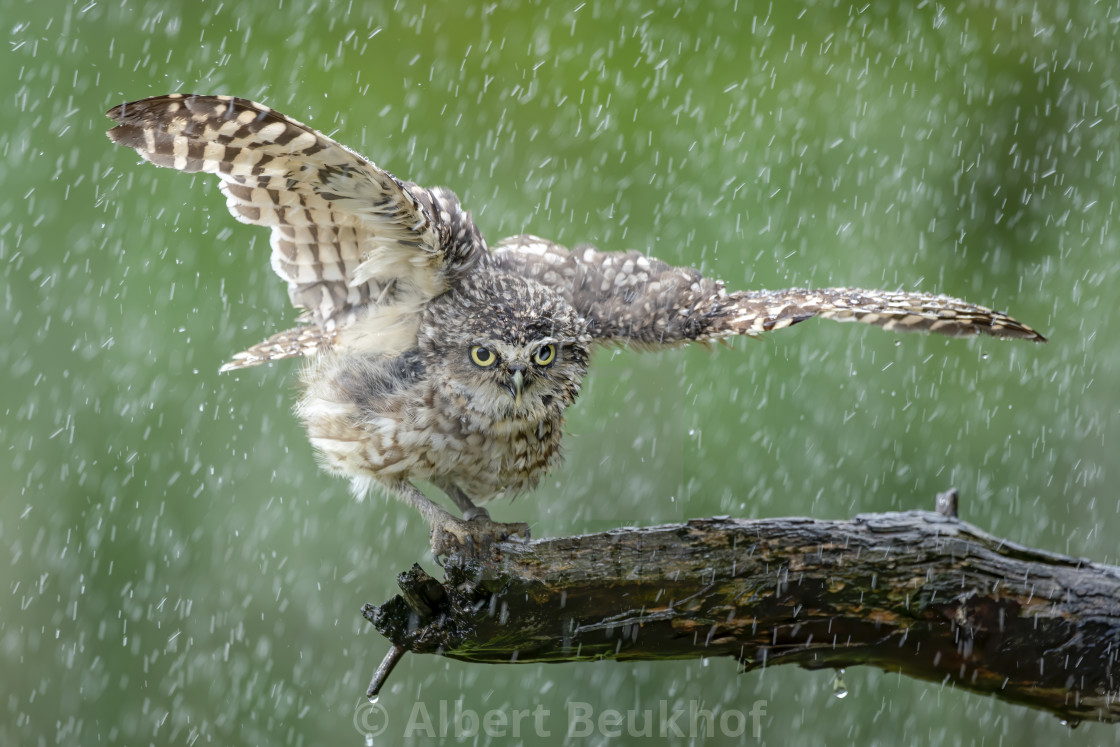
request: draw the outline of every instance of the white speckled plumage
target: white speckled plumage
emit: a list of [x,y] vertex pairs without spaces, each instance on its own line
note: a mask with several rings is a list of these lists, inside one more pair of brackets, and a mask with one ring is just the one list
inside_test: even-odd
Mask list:
[[[233,97],[172,94],[117,106],[107,114],[118,123],[108,135],[158,166],[217,175],[230,212],[240,221],[271,228],[272,268],[288,282],[291,301],[306,311],[299,325],[237,354],[223,371],[295,356],[309,357],[297,410],[326,469],[350,478],[359,497],[376,484],[416,507],[431,523],[436,553],[528,530],[524,525],[493,525],[479,503],[533,489],[559,458],[564,411],[576,399],[594,344],[628,344],[643,348],[750,335],[781,329],[813,317],[862,322],[887,329],[1044,340],[1040,334],[1009,316],[947,296],[841,288],[730,292],[720,282],[633,251],[610,253],[587,247],[566,248],[527,234],[504,239],[491,251],[453,191],[405,183],[332,139],[265,106]],[[412,483],[420,479],[441,487],[464,513],[464,520],[454,518],[423,495]]]

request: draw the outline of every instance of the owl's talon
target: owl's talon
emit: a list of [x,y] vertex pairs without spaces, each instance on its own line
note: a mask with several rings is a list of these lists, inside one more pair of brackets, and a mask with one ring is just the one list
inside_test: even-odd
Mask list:
[[530,537],[530,529],[528,524],[522,522],[502,523],[491,521],[487,512],[483,509],[479,509],[482,515],[475,514],[471,518],[462,520],[449,516],[433,525],[431,535],[432,550],[437,559],[449,556],[453,553],[458,552],[469,558],[481,558],[490,554],[496,544],[516,537],[526,542]]

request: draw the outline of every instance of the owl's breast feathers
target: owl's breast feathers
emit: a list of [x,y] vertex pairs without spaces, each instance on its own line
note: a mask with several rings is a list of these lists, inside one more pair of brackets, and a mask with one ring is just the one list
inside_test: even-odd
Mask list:
[[494,417],[481,410],[468,412],[468,405],[449,388],[436,383],[442,373],[427,369],[417,349],[395,356],[369,356],[330,351],[310,362],[304,373],[305,392],[296,408],[324,467],[337,474],[354,479],[355,493],[364,493],[370,478],[387,482],[398,480],[452,481],[478,503],[531,490],[559,459],[563,420],[561,407],[539,413],[537,418]]

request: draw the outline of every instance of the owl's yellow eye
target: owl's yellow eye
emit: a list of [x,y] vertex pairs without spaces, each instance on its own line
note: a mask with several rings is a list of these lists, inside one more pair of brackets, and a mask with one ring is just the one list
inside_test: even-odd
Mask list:
[[470,348],[470,357],[473,363],[481,367],[489,367],[494,365],[497,361],[497,357],[495,353],[486,347],[476,345]]
[[537,350],[533,357],[534,362],[540,366],[547,366],[554,362],[556,354],[556,348],[555,344],[547,344]]

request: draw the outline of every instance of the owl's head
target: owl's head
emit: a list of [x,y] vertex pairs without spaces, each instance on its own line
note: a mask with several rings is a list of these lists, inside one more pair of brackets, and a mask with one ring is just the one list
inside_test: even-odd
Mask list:
[[589,360],[589,341],[585,333],[585,322],[560,295],[532,280],[482,268],[433,301],[425,310],[418,334],[419,348],[429,371],[439,372],[442,379],[436,386],[461,406],[497,421],[538,421],[564,410],[576,397]]

